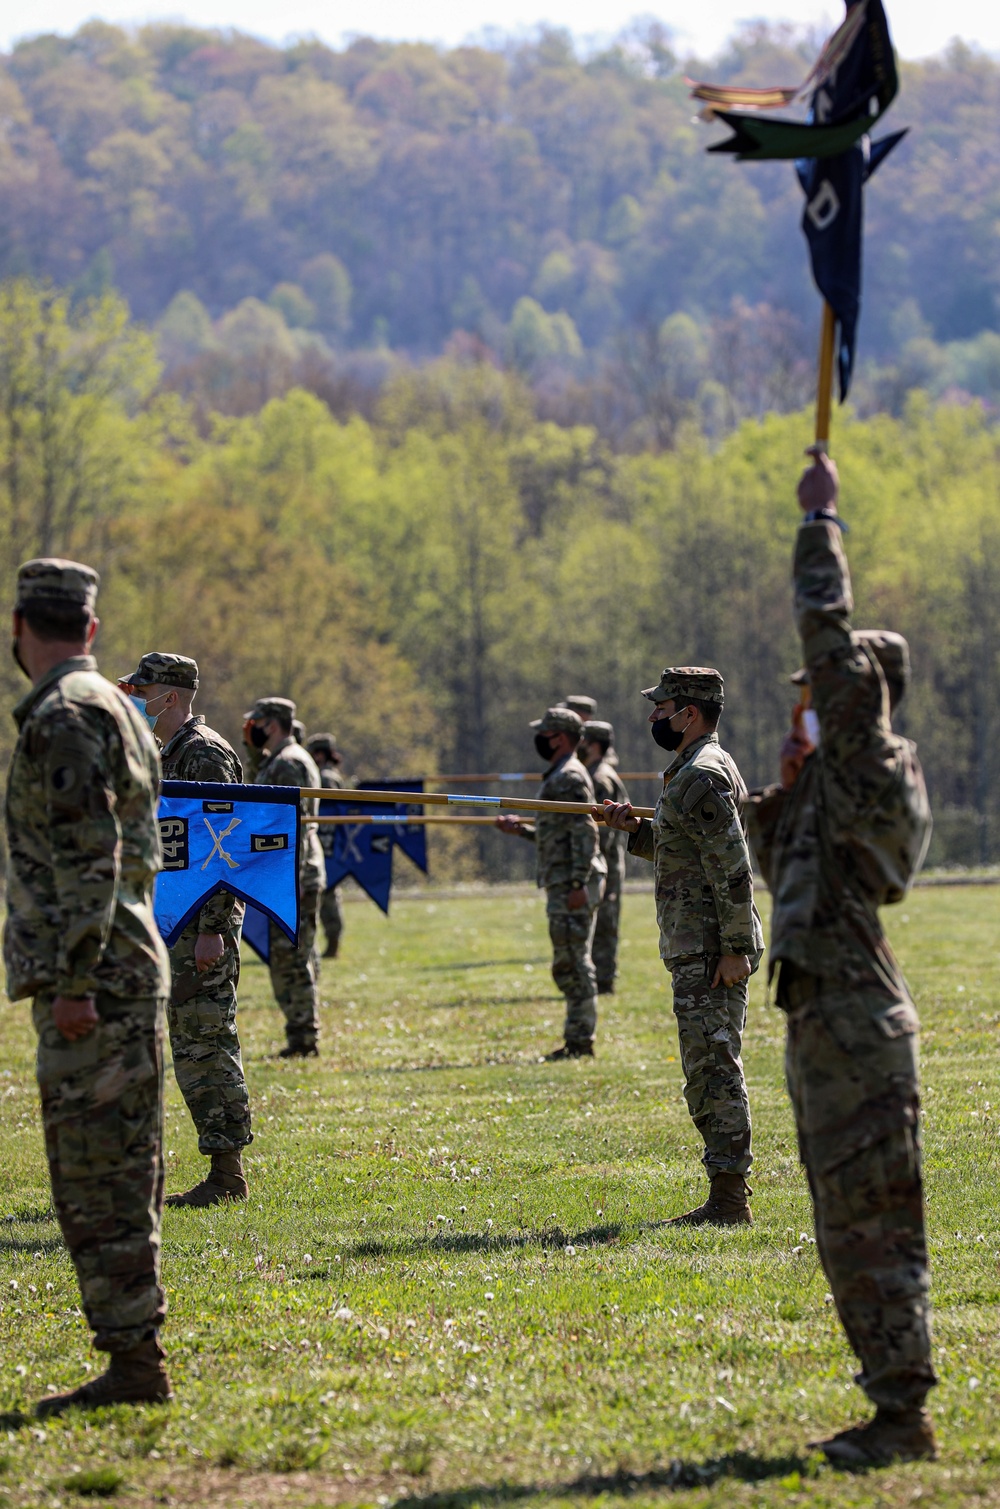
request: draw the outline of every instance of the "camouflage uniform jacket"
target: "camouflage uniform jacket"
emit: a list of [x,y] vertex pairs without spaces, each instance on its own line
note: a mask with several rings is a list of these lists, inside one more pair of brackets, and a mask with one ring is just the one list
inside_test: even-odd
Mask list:
[[[163,779],[197,782],[241,783],[243,779],[242,766],[231,746],[217,733],[206,725],[204,717],[193,714],[161,749]],[[233,926],[239,926],[244,913],[244,904],[228,892],[218,892],[206,902],[197,919],[197,932],[203,934],[224,934]]]
[[153,877],[163,867],[156,813],[160,764],[151,734],[128,700],[98,673],[95,659],[80,655],[53,667],[13,709],[20,734],[10,764],[5,806],[9,860],[8,917],[3,941],[9,997],[15,999],[48,991],[76,998],[103,992],[117,997],[142,998],[169,994],[170,980],[168,957],[154,919],[152,904]]
[[[610,762],[611,750],[595,766],[588,768],[594,790],[596,801],[599,807],[606,799],[621,804],[629,801],[628,793],[614,766]],[[624,857],[627,847],[627,834],[602,823],[598,825],[600,851],[607,861],[609,875],[622,872],[624,867]]]
[[[275,750],[264,756],[255,778],[256,784],[285,785],[316,789],[321,785],[319,773],[312,756],[289,734]],[[299,874],[301,885],[306,889],[325,888],[325,863],[316,823],[303,821]],[[301,802],[303,818],[317,817],[320,800],[311,798]]]
[[[607,866],[600,851],[597,823],[587,814],[539,813],[534,824],[525,826],[522,836],[536,843],[538,887],[543,888],[558,886],[582,887],[597,875],[605,875]],[[537,794],[539,800],[594,803],[594,791],[589,772],[574,753],[566,756],[547,771]]]
[[790,791],[774,785],[750,797],[750,831],[758,861],[774,897],[770,960],[787,959],[800,968],[853,990],[871,989],[894,1002],[910,1002],[906,984],[881,928],[877,907],[902,899],[926,852],[931,823],[928,799],[914,745],[891,732],[885,679],[875,657],[852,638],[849,616],[853,604],[849,574],[837,525],[820,519],[799,527],[794,557],[795,609],[822,739]]
[[746,955],[758,961],[763,948],[762,928],[754,902],[751,864],[743,816],[746,789],[735,763],[713,732],[689,746],[666,776],[653,820],[641,819],[639,830],[628,839],[628,852],[654,862],[656,903],[661,957],[669,964],[699,956]]
[[326,765],[320,772],[320,783],[324,789],[333,790],[344,789],[346,785],[345,779],[337,768],[331,765]]

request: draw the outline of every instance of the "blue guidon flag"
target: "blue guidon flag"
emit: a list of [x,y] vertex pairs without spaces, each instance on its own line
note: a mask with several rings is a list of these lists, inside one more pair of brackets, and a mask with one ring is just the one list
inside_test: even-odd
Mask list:
[[154,910],[158,927],[168,946],[176,942],[183,929],[212,895],[224,890],[244,900],[280,927],[294,944],[299,940],[298,876],[300,835],[300,799],[297,787],[184,782],[165,780],[162,784],[158,815],[164,865],[155,885]]
[[[426,829],[423,825],[408,823],[408,817],[423,810],[420,805],[349,802],[338,802],[333,791],[330,799],[321,800],[320,815],[369,816],[373,823],[320,826],[320,837],[326,860],[327,887],[335,886],[350,874],[382,910],[388,914],[392,882],[392,856],[394,848],[399,848],[420,870],[427,871]],[[423,794],[424,784],[422,780],[399,782],[368,781],[357,789],[394,790]]]

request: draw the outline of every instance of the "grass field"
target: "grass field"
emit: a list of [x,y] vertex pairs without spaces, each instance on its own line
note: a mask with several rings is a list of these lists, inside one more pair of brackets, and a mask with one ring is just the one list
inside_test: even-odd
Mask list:
[[[263,966],[246,961],[240,1014],[257,1134],[248,1158],[251,1198],[245,1209],[166,1213],[163,1263],[171,1310],[164,1337],[177,1396],[172,1406],[71,1417],[40,1428],[17,1413],[50,1387],[72,1386],[102,1359],[89,1352],[72,1270],[49,1214],[27,1004],[3,1004],[0,1092],[0,1324],[3,1346],[0,1505],[79,1505],[92,1496],[123,1505],[408,1505],[408,1509],[617,1502],[699,1505],[1000,1505],[998,1149],[1000,982],[995,945],[998,889],[920,889],[888,919],[923,1017],[927,1174],[940,1387],[932,1397],[942,1445],[941,1461],[850,1478],[826,1468],[805,1443],[868,1412],[819,1270],[782,1076],[782,1021],[756,980],[746,1050],[757,1154],[753,1230],[668,1233],[656,1223],[691,1203],[703,1188],[648,896],[626,897],[620,990],[603,1012],[597,1060],[556,1066],[537,1061],[560,1038],[561,1006],[550,983],[543,905],[533,894],[400,901],[388,923],[368,903],[349,906],[342,959],[324,963],[325,1056],[302,1064],[274,1060],[282,1031]],[[184,1188],[202,1169],[187,1111],[168,1077],[168,1189]]]

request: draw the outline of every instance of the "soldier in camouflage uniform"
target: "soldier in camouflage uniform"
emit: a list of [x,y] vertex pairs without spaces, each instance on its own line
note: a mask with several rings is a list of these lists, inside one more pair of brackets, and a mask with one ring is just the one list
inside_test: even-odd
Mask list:
[[838,484],[835,466],[820,454],[799,483],[799,502],[805,516],[797,535],[794,560],[795,611],[804,651],[808,707],[800,703],[781,753],[781,783],[751,795],[750,820],[754,847],[773,896],[771,967],[779,966],[778,1004],[787,1014],[787,1076],[814,1207],[818,1250],[844,1329],[862,1365],[857,1380],[877,1409],[873,1421],[818,1444],[835,1465],[861,1467],[936,1455],[933,1428],[923,1402],[936,1381],[931,1359],[928,1265],[922,1193],[916,1010],[880,924],[878,906],[902,900],[926,850],[930,832],[929,805],[915,746],[892,732],[890,719],[908,684],[908,651],[900,635],[851,629],[851,585],[837,517]]
[[[305,740],[305,748],[314,758],[323,788],[332,791],[345,788],[345,781],[340,769],[342,758],[333,735],[328,733],[317,733]],[[335,958],[338,953],[343,930],[343,917],[338,885],[324,889],[320,907],[320,918],[326,937],[324,957]],[[336,830],[332,825],[320,830],[320,841],[325,855],[332,853]]]
[[[599,843],[607,868],[606,892],[598,909],[592,951],[599,995],[613,993],[615,986],[622,886],[624,882],[627,837],[620,831],[599,822]],[[611,801],[622,804],[629,802],[628,793],[609,757],[613,754],[614,730],[610,723],[592,719],[584,724],[581,739],[581,758],[591,777],[597,802]]]
[[687,1104],[705,1145],[703,1161],[711,1181],[709,1197],[701,1206],[676,1218],[672,1224],[752,1224],[746,1176],[752,1164],[750,1111],[741,1055],[748,1001],[748,979],[759,963],[763,945],[761,924],[754,903],[750,855],[741,813],[747,792],[734,760],[722,749],[715,731],[725,703],[722,677],[715,669],[682,667],[664,670],[659,684],[642,693],[656,705],[649,719],[655,742],[674,753],[652,821],[636,818],[629,805],[605,803],[606,822],[629,832],[628,851],[653,862],[661,955],[671,973]]
[[97,574],[84,564],[52,559],[28,561],[18,573],[13,626],[15,659],[34,684],[13,711],[19,734],[9,770],[6,805],[9,891],[4,946],[8,993],[12,1001],[33,996],[32,1014],[38,1037],[37,1072],[54,1207],[78,1277],[83,1307],[97,1348],[110,1354],[109,1369],[73,1392],[42,1400],[35,1411],[45,1417],[72,1407],[163,1400],[171,1396],[158,1336],[166,1308],[159,1272],[163,1177],[162,1141],[163,1019],[170,964],[153,916],[151,889],[162,860],[156,814],[159,763],[153,737],[134,706],[99,674],[90,650],[96,628]]
[[[207,1177],[185,1193],[167,1197],[167,1205],[200,1208],[248,1196],[241,1151],[252,1139],[249,1103],[236,1021],[240,958],[240,936],[245,905],[228,892],[219,892],[209,899],[170,949],[172,988],[168,1014],[169,1037],[175,1074],[198,1133],[199,1151],[211,1160]],[[191,710],[200,679],[196,661],[174,654],[153,651],[143,656],[134,672],[118,684],[144,704],[145,714],[160,744],[164,779],[232,784],[243,782],[242,766],[231,746]]]
[[[314,1056],[318,1053],[320,961],[316,941],[320,902],[325,880],[325,864],[315,822],[303,821],[299,877],[299,943],[296,948],[273,921],[269,930],[270,974],[275,997],[285,1017],[287,1041],[280,1057]],[[291,730],[296,705],[287,698],[271,697],[256,700],[248,715],[245,731],[246,742],[263,756],[255,777],[257,783],[319,789],[321,779],[311,755],[294,740]],[[308,799],[302,803],[303,818],[318,816],[319,799]]]
[[[546,888],[548,925],[553,949],[552,977],[567,1001],[563,1046],[547,1056],[550,1062],[592,1055],[597,1022],[596,980],[591,951],[596,914],[603,894],[606,866],[600,851],[597,826],[588,814],[539,813],[534,824],[506,815],[497,819],[500,829],[536,843],[538,886]],[[537,751],[548,767],[537,796],[543,800],[593,803],[593,787],[587,771],[576,756],[582,725],[579,715],[566,708],[555,707],[532,723]]]

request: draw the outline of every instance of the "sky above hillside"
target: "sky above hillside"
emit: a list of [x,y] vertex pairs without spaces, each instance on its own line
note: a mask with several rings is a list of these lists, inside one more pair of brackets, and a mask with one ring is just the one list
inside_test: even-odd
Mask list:
[[[8,48],[17,37],[51,31],[68,33],[96,15],[110,22],[124,23],[158,19],[181,19],[200,26],[233,26],[279,43],[290,36],[315,35],[334,46],[356,32],[394,39],[427,40],[454,45],[493,27],[511,33],[545,22],[570,29],[581,38],[615,35],[637,14],[633,0],[511,0],[426,0],[417,8],[408,0],[338,0],[333,6],[322,0],[285,0],[278,6],[270,0],[189,0],[179,8],[141,0],[105,0],[96,10],[90,0],[36,0],[28,10],[11,7],[0,25],[0,45]],[[826,0],[774,0],[760,7],[747,0],[699,0],[697,6],[674,4],[648,8],[650,13],[674,29],[679,52],[707,57],[717,52],[741,21],[765,17],[773,21],[790,21],[828,31],[842,15],[840,5]],[[952,0],[946,7],[928,0],[911,0],[896,4],[890,17],[897,49],[905,58],[923,58],[939,51],[956,35],[993,53],[1000,52],[1000,9],[993,0]]]

